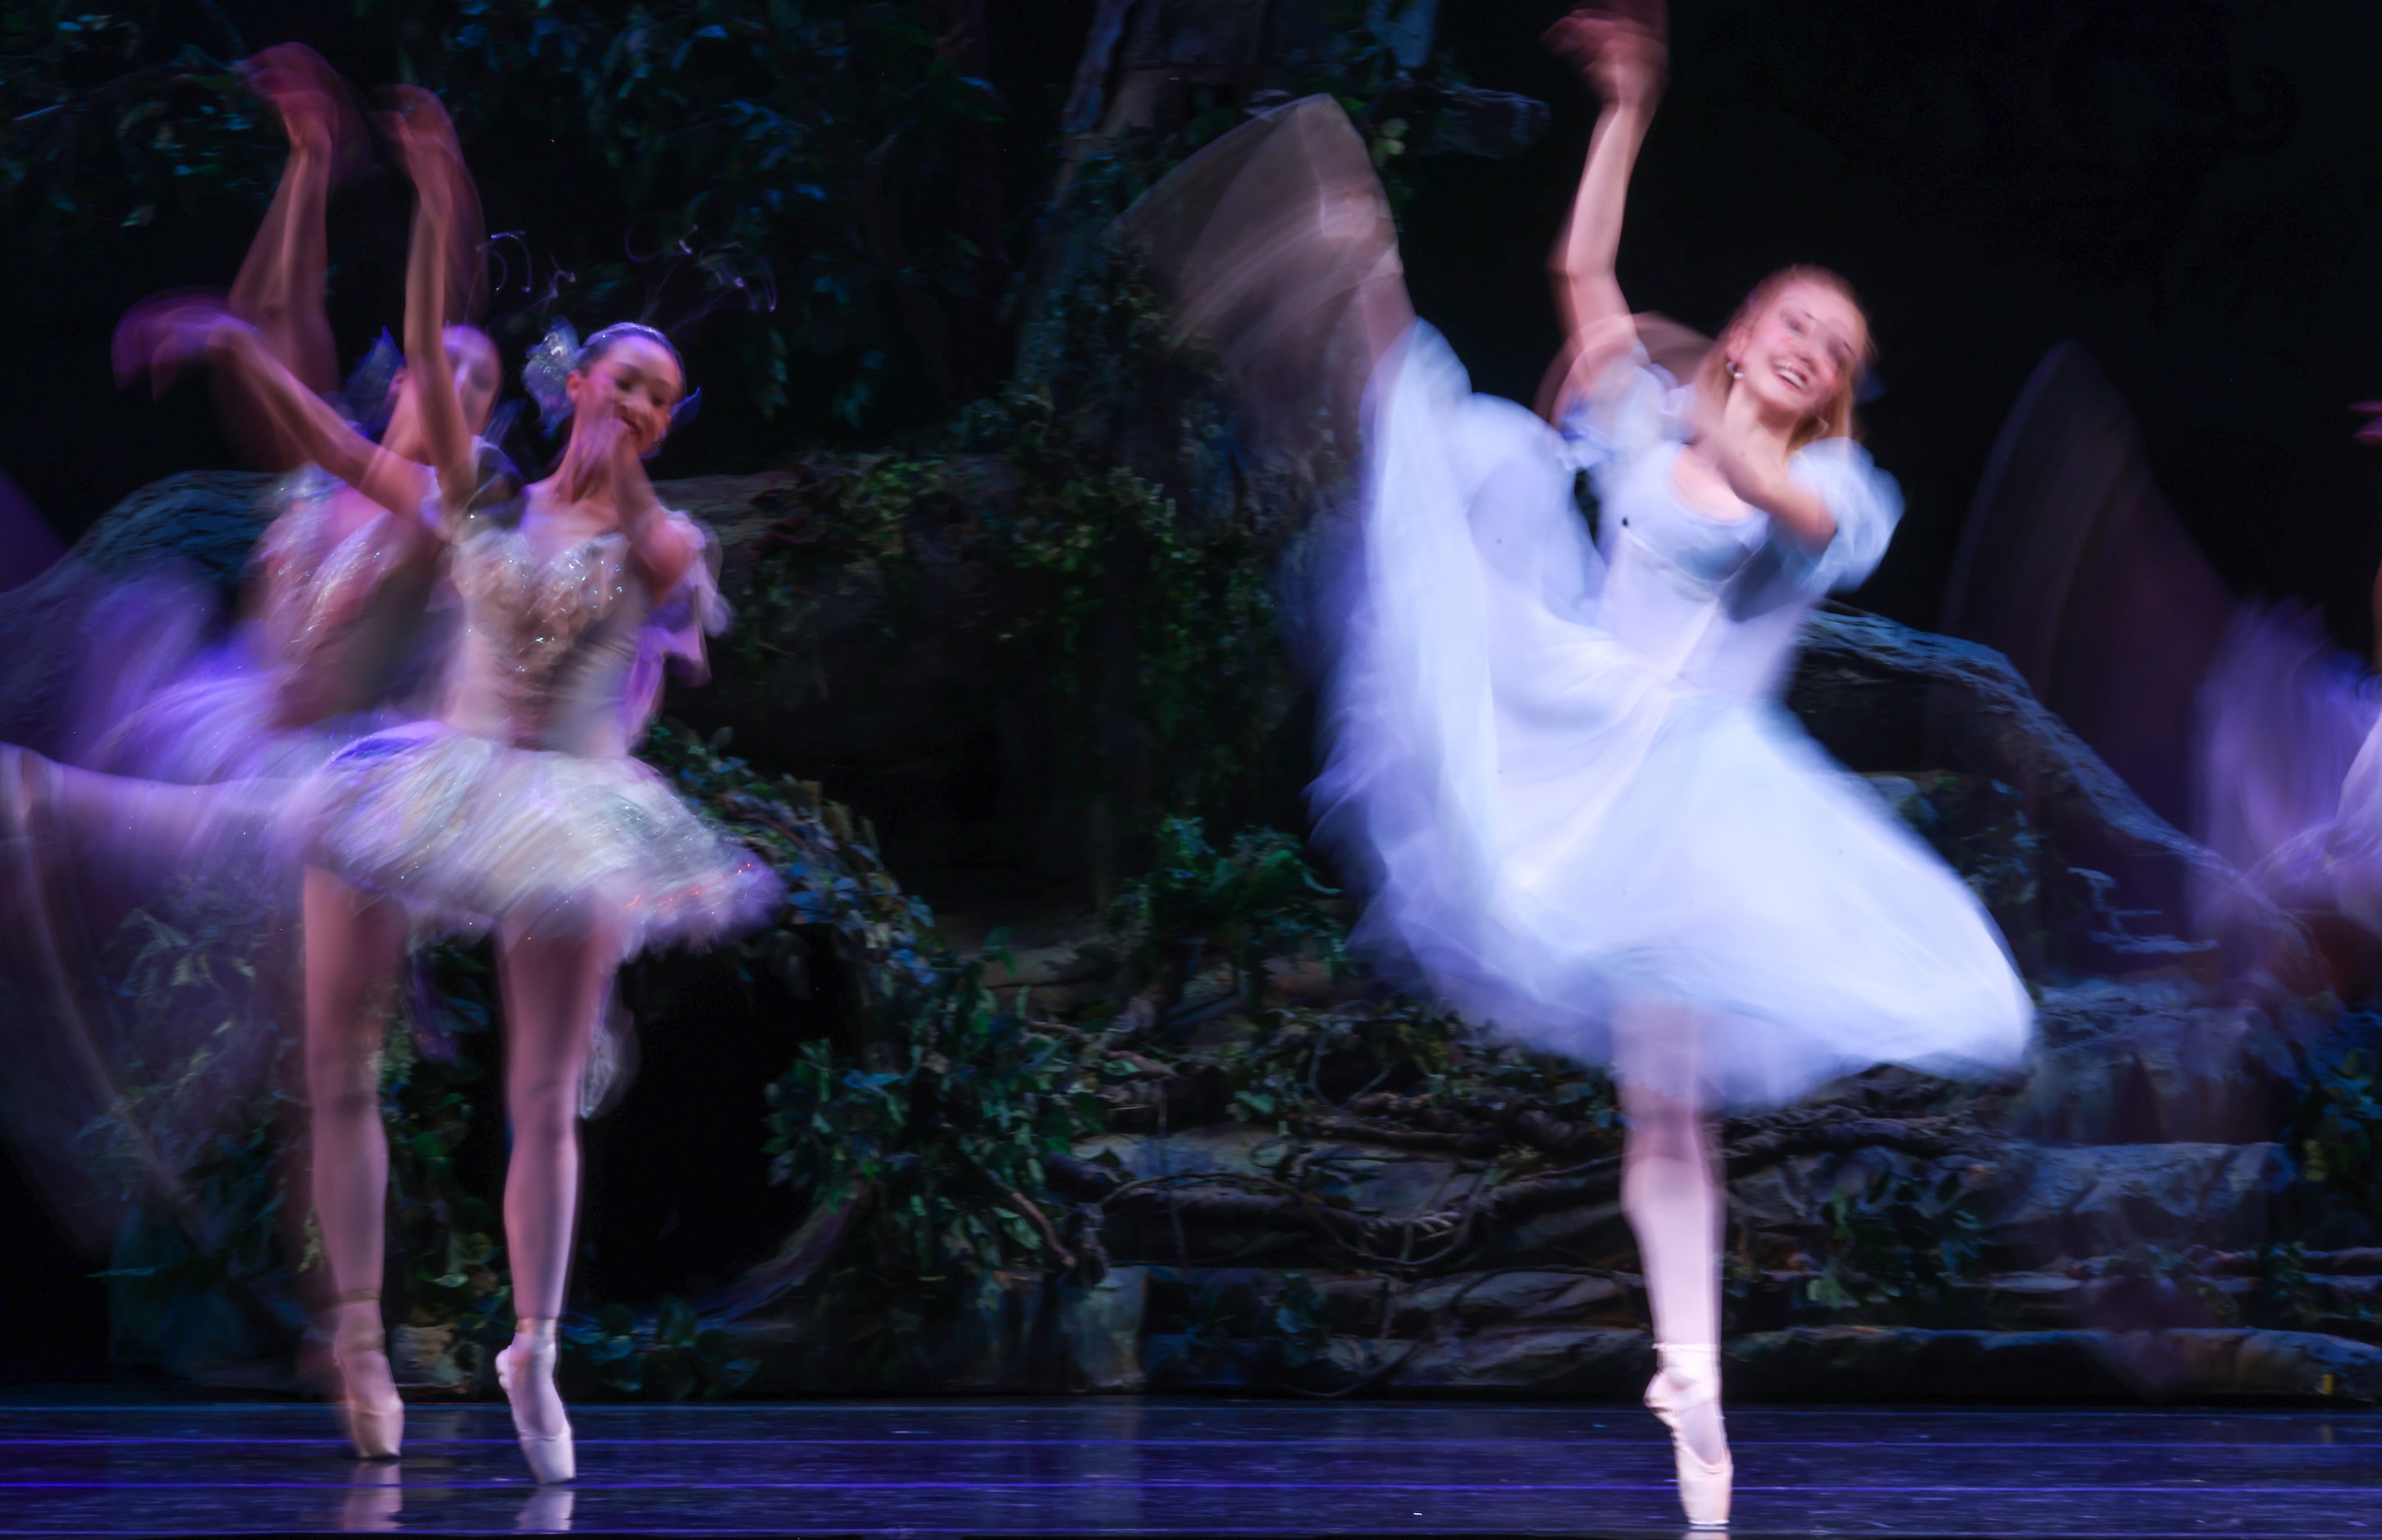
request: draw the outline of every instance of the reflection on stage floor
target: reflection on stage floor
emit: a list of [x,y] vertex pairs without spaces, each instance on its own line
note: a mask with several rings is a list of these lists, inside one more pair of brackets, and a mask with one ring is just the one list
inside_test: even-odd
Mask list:
[[[1624,1406],[1116,1399],[576,1407],[581,1479],[542,1491],[528,1482],[501,1405],[415,1405],[401,1461],[376,1465],[350,1458],[323,1405],[134,1396],[89,1389],[12,1395],[0,1401],[0,1532],[723,1532],[820,1535],[1677,1535],[1668,1448],[1651,1417]],[[2382,1529],[2382,1416],[2364,1412],[1909,1408],[1744,1409],[1730,1413],[1737,1481],[1736,1535],[2364,1535]]]

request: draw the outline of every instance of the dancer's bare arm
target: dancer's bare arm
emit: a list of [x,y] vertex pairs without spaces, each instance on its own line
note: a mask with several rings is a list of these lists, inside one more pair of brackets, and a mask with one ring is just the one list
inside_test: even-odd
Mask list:
[[291,446],[301,461],[311,461],[409,522],[415,522],[433,486],[426,470],[364,439],[320,397],[296,377],[254,324],[233,313],[219,297],[168,297],[136,307],[117,326],[114,358],[120,381],[146,372],[161,391],[180,369],[200,361],[236,373],[278,439]]
[[1652,0],[1627,7],[1582,6],[1550,32],[1550,43],[1577,59],[1603,101],[1571,214],[1550,261],[1558,312],[1565,329],[1565,367],[1552,414],[1560,417],[1578,395],[1592,387],[1611,362],[1632,346],[1636,334],[1615,275],[1615,262],[1631,171],[1662,88],[1666,48],[1661,4]]
[[640,452],[645,441],[616,411],[597,410],[576,417],[563,457],[545,486],[552,499],[565,505],[608,505],[655,593],[665,593],[676,585],[700,556],[700,546],[680,521],[668,517],[645,472]]
[[625,433],[617,435],[613,450],[615,497],[623,530],[656,593],[667,593],[680,581],[700,557],[700,549],[681,520],[667,518],[641,461]]
[[262,51],[247,65],[250,88],[276,112],[289,143],[289,153],[270,207],[230,291],[230,309],[257,327],[264,342],[298,379],[316,392],[330,392],[338,385],[335,345],[325,309],[327,265],[325,209],[340,159],[362,127],[338,77],[319,56],[301,43],[285,43]]
[[1783,529],[1799,544],[1814,550],[1826,547],[1836,536],[1837,519],[1822,495],[1793,477],[1774,445],[1749,441],[1745,436],[1723,431],[1712,436],[1710,449],[1713,461],[1737,497],[1768,516],[1774,527]]
[[478,491],[478,453],[457,391],[453,361],[447,349],[448,254],[468,177],[449,119],[435,94],[415,88],[397,88],[390,93],[394,108],[383,117],[383,125],[415,185],[417,199],[407,270],[404,351],[448,527],[451,528]]

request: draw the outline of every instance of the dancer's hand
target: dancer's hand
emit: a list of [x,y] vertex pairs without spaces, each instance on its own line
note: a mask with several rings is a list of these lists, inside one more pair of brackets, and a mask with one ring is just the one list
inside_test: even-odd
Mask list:
[[276,110],[294,154],[329,157],[344,149],[350,116],[337,76],[313,51],[299,43],[282,43],[264,50],[247,62],[246,78],[249,88]]
[[1724,405],[1706,402],[1699,392],[1696,404],[1697,434],[1691,448],[1725,480],[1732,495],[1770,518],[1774,527],[1810,549],[1824,548],[1834,540],[1837,528],[1836,517],[1821,495],[1790,475],[1785,444],[1772,434],[1759,430],[1750,416],[1732,415]]
[[434,93],[419,87],[391,86],[378,93],[383,108],[374,119],[421,197],[442,211],[451,208],[458,184],[468,177],[455,129],[441,100]]
[[1720,474],[1735,495],[1754,507],[1765,508],[1774,502],[1779,490],[1789,483],[1783,456],[1775,441],[1750,431],[1749,423],[1732,419],[1722,402],[1708,400],[1701,391],[1694,397],[1696,451]]
[[624,422],[615,447],[614,499],[622,526],[657,593],[670,591],[700,557],[699,543],[690,539],[683,524],[669,518],[645,471],[635,424]]
[[584,414],[573,425],[563,458],[556,469],[553,480],[559,495],[568,503],[583,503],[600,498],[616,499],[623,473],[641,472],[631,429],[617,412],[600,409],[583,409]]
[[113,339],[112,358],[118,384],[127,384],[144,372],[151,376],[153,390],[161,394],[183,370],[194,363],[238,353],[262,345],[255,327],[231,312],[222,295],[182,293],[159,296],[133,307],[120,321]]
[[1550,30],[1545,38],[1552,48],[1572,60],[1610,107],[1651,110],[1660,96],[1667,66],[1667,25],[1664,0],[1612,0],[1611,4],[1583,5]]

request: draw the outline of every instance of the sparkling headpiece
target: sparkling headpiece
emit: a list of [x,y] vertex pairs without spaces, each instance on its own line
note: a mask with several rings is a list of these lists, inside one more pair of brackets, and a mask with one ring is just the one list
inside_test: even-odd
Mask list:
[[540,340],[532,348],[522,369],[524,386],[539,407],[543,427],[550,436],[573,409],[566,385],[568,375],[578,368],[582,350],[575,330],[567,319],[558,318]]

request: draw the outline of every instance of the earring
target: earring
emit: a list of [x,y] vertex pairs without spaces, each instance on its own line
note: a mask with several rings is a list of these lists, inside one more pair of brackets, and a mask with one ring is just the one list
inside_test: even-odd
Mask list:
[[1733,359],[1726,359],[1725,362],[1725,373],[1733,379],[1740,377],[1740,369],[1737,361]]

